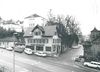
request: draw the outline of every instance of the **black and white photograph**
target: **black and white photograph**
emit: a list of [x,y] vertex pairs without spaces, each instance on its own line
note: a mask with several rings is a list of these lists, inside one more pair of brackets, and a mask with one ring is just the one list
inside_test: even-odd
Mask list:
[[0,72],[100,72],[100,19],[100,0],[0,0]]

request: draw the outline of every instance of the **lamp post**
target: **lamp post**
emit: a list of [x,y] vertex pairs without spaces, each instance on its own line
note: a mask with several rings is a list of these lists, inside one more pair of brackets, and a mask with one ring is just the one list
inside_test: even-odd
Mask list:
[[15,48],[15,43],[16,39],[15,41],[17,33],[15,33],[13,34],[15,38],[14,41],[13,53],[13,72],[15,72],[15,53],[14,46]]

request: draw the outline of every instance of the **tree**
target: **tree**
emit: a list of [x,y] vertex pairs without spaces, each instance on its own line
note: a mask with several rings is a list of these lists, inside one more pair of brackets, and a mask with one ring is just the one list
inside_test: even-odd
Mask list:
[[65,18],[65,23],[66,31],[70,34],[77,34],[77,36],[80,32],[79,24],[75,22],[75,18],[74,18],[71,16],[67,15]]
[[76,23],[75,18],[72,18],[74,17],[67,15],[64,19],[64,17],[59,15],[56,17],[53,15],[51,11],[53,10],[50,9],[48,17],[47,25],[59,25],[57,26],[58,36],[61,38],[62,44],[68,45],[66,46],[70,47],[74,44],[73,43],[79,44],[78,43],[79,40],[78,35],[81,34],[80,27],[79,29],[79,25],[80,24]]
[[75,18],[74,18],[71,16],[67,15],[65,18],[65,22],[66,32],[68,33],[69,37],[70,41],[69,39],[69,44],[68,44],[70,48],[73,44],[74,43],[78,44],[79,40],[79,37],[81,33],[79,26],[79,25],[80,24],[76,23]]
[[11,37],[12,37],[14,32],[16,32],[14,30],[10,30],[10,29],[7,30],[2,27],[0,27],[0,38]]

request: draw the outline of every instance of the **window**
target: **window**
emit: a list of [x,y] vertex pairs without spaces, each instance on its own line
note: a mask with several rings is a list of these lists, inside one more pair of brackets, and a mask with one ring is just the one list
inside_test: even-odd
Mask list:
[[32,43],[32,40],[30,38],[30,43]]
[[28,38],[28,43],[30,43],[30,40]]
[[53,51],[56,51],[56,49],[60,49],[60,46],[58,45],[53,45],[52,48],[53,46]]
[[34,33],[36,35],[41,35],[41,32],[39,31]]
[[46,47],[46,51],[51,51],[51,47]]
[[51,46],[53,47],[53,51],[56,51],[56,45]]
[[30,49],[34,50],[34,46],[31,46]]
[[48,43],[48,39],[28,39],[28,43]]
[[53,39],[53,43],[60,43],[62,41],[59,39]]
[[45,39],[45,43],[48,43],[48,39]]
[[38,35],[38,32],[35,32],[35,35]]
[[55,35],[57,35],[57,32],[55,32]]
[[28,39],[28,43],[32,43],[32,39]]
[[26,48],[30,48],[30,49],[34,50],[34,46],[28,46],[27,44]]
[[36,50],[41,51],[43,51],[43,46],[36,46]]

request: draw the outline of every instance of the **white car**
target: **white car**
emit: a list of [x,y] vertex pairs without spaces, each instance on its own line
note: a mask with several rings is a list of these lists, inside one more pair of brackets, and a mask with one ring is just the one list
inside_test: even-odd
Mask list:
[[29,54],[33,54],[33,51],[29,48],[25,48],[24,52],[26,52],[24,53],[31,55]]
[[96,62],[92,61],[90,62],[84,62],[84,66],[86,66],[94,68],[100,68],[100,64]]
[[14,50],[13,49],[12,47],[7,47],[6,49],[10,51]]
[[81,45],[73,45],[72,48],[76,49],[81,47]]
[[35,52],[37,53],[33,53],[36,55],[45,57],[46,55],[47,57],[47,54],[42,52]]

